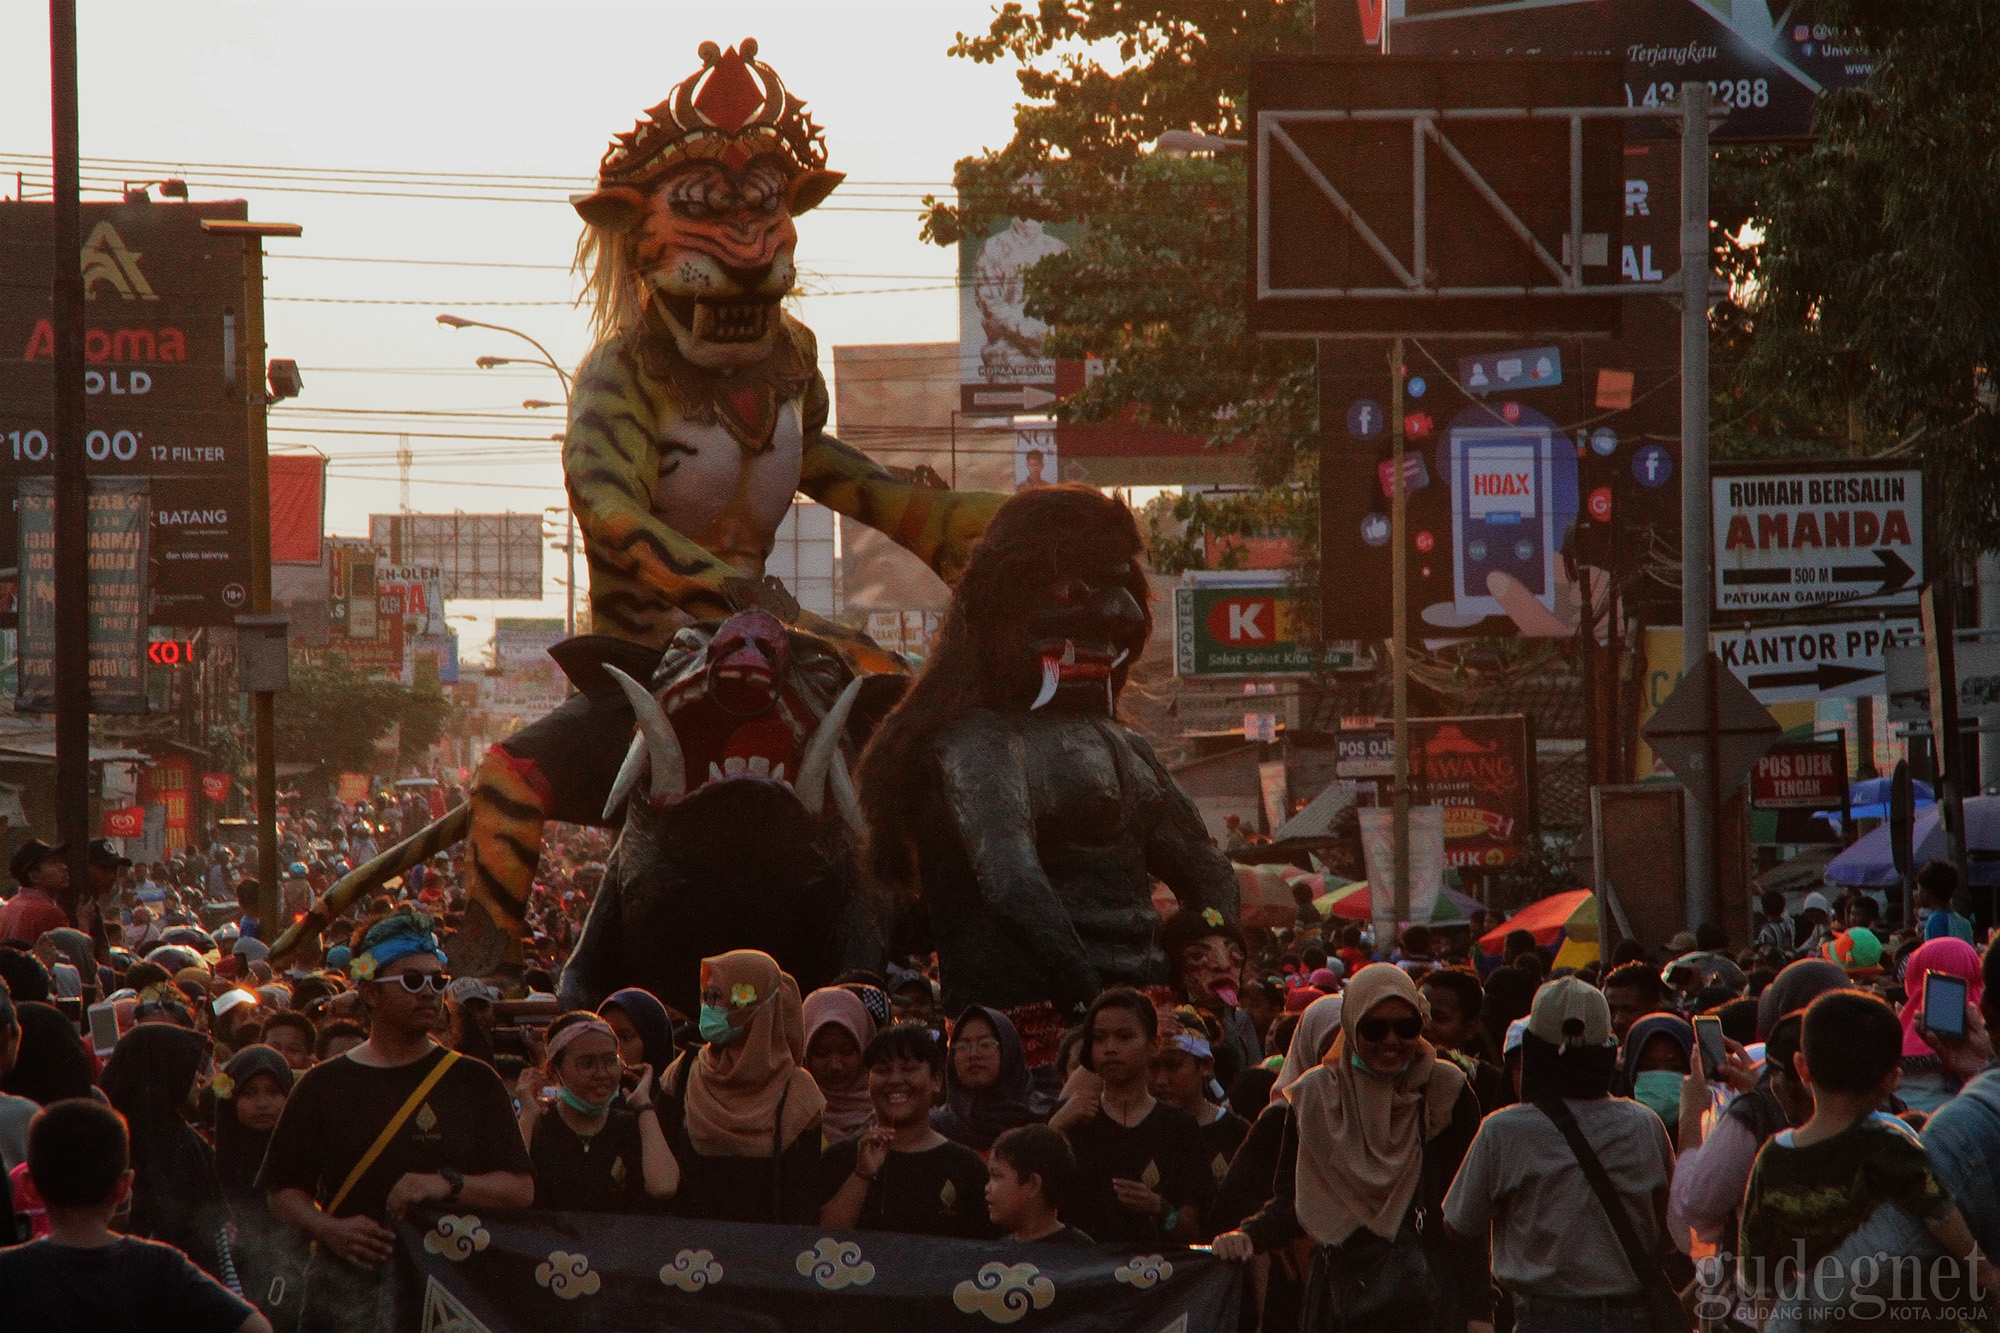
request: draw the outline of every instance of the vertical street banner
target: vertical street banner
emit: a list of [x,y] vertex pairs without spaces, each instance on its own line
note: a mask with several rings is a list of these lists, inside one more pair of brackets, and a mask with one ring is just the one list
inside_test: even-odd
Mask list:
[[882,1330],[981,1331],[1014,1325],[1044,1333],[1223,1333],[1238,1326],[1242,1266],[1218,1261],[1206,1252],[1168,1247],[1150,1253],[1112,1245],[995,1244],[883,1232],[726,1223],[635,1215],[495,1213],[414,1216],[397,1227],[401,1244],[378,1312],[380,1326],[432,1333],[514,1333],[557,1328],[702,1333],[747,1329],[809,1329],[825,1333],[878,1333]]
[[[91,712],[108,714],[142,714],[146,712],[149,483],[143,478],[92,479],[87,512],[88,574],[87,604]],[[54,489],[52,479],[31,478],[21,481],[18,496],[19,567],[22,572],[18,712],[52,713],[55,707],[54,659],[56,630]]]

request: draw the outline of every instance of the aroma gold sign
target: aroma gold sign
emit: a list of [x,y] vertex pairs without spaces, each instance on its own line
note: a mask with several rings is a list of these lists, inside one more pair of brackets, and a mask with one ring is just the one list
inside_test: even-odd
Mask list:
[[[202,218],[246,218],[246,203],[84,204],[78,256],[86,287],[85,328],[86,461],[93,478],[146,479],[157,515],[202,514],[201,522],[157,522],[151,535],[146,597],[151,623],[176,625],[227,624],[248,605],[248,440],[244,393],[233,372],[243,298],[241,241],[202,233]],[[16,497],[22,479],[52,476],[54,361],[52,217],[48,203],[0,203],[0,346],[0,552],[18,548]]]

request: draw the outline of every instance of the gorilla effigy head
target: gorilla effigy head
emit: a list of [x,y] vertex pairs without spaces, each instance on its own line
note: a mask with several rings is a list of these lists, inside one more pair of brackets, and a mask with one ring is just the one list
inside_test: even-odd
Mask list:
[[944,625],[923,673],[881,727],[862,760],[862,801],[870,827],[871,865],[886,884],[904,880],[908,860],[896,832],[918,804],[912,787],[925,781],[924,749],[951,720],[972,708],[1109,715],[1152,629],[1142,543],[1133,514],[1124,504],[1087,487],[1065,485],[1025,491],[1007,502],[993,518],[956,587]]

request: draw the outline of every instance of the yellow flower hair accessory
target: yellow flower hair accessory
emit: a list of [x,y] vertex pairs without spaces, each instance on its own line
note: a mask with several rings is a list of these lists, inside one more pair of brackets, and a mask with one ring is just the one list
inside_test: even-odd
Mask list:
[[1221,927],[1224,923],[1224,917],[1218,910],[1212,907],[1203,908],[1201,915],[1205,923],[1212,927]]
[[732,985],[730,995],[732,1006],[738,1008],[746,1007],[755,1003],[758,998],[754,983],[740,982]]
[[235,1082],[226,1071],[217,1070],[211,1082],[210,1086],[215,1096],[219,1099],[231,1099],[235,1090]]
[[377,964],[372,954],[364,953],[351,959],[349,971],[355,980],[366,982],[373,979]]

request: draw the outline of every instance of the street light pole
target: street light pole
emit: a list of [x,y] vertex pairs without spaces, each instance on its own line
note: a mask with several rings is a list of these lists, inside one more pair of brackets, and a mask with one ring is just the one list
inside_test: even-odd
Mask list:
[[[564,393],[563,406],[567,423],[573,392],[571,377],[540,342],[521,330],[443,313],[437,316],[437,322],[452,329],[477,328],[509,334],[528,343],[540,353],[540,359],[481,356],[474,363],[483,369],[510,364],[531,364],[549,369],[557,375]],[[565,636],[574,638],[576,631],[575,608],[575,522],[573,509],[565,507],[566,523]],[[529,409],[555,405],[541,400],[529,399],[522,404]]]

